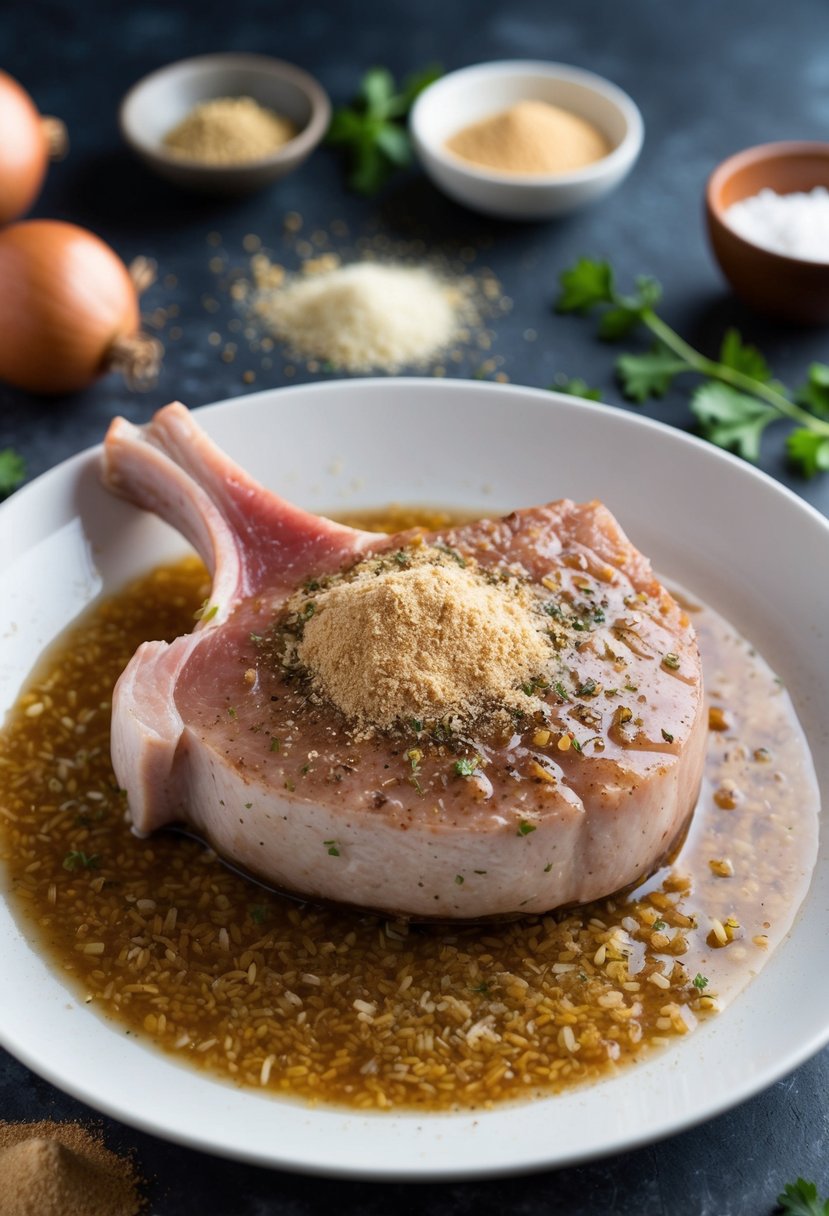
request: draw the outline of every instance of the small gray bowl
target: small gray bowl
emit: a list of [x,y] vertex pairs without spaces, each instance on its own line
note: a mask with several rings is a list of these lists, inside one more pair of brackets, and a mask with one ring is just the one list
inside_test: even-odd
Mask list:
[[[309,156],[327,131],[331,110],[329,98],[320,84],[300,68],[275,58],[253,54],[221,53],[182,60],[155,71],[138,82],[125,96],[119,110],[120,129],[127,143],[153,171],[179,186],[211,194],[242,194],[255,191],[293,171]],[[178,156],[163,145],[164,136],[198,104],[213,98],[247,96],[293,121],[299,133],[270,156],[240,164],[204,164]]]

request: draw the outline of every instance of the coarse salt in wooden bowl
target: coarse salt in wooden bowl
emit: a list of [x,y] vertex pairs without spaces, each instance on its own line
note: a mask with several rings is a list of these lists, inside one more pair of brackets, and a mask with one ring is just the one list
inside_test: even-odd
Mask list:
[[738,234],[729,223],[725,214],[730,205],[769,189],[778,194],[807,193],[817,187],[829,187],[829,142],[783,141],[749,148],[726,159],[712,173],[707,183],[705,202],[709,239],[717,262],[736,294],[755,310],[796,324],[819,325],[829,324],[829,248],[825,261],[815,261],[769,250]]

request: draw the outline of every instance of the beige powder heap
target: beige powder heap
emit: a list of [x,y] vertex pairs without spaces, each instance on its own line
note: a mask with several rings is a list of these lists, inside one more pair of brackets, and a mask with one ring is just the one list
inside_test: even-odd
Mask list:
[[196,105],[183,120],[166,134],[163,141],[164,147],[181,157],[205,164],[240,164],[270,156],[297,134],[296,127],[291,121],[262,106],[250,96],[211,99]]
[[30,1124],[0,1123],[0,1216],[136,1216],[143,1205],[137,1193],[135,1173],[131,1162],[107,1150],[100,1139],[78,1124],[44,1122]]
[[488,707],[512,705],[520,685],[539,673],[550,659],[550,643],[533,619],[525,591],[514,581],[490,584],[471,566],[426,563],[378,572],[369,562],[363,575],[330,587],[317,598],[313,615],[308,619],[296,654],[320,691],[359,726],[385,729],[412,718],[439,719],[449,715],[470,719]]
[[291,281],[283,289],[263,295],[253,308],[273,333],[299,355],[325,359],[339,367],[356,372],[379,368],[389,371],[429,361],[452,342],[458,330],[462,295],[428,269],[368,262],[359,262]]
[[447,149],[466,161],[504,173],[546,175],[568,172],[592,163],[607,155],[611,149],[608,140],[593,124],[576,114],[543,101],[528,100],[517,103],[507,110],[463,128],[445,143]]

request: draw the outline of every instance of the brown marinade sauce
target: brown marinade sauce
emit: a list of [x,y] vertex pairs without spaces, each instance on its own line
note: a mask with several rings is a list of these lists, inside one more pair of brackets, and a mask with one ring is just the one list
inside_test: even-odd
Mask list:
[[[81,1000],[148,1043],[220,1078],[275,1093],[360,1108],[474,1108],[561,1089],[606,1075],[685,1035],[742,989],[788,930],[808,885],[816,854],[818,800],[808,749],[786,693],[760,657],[727,623],[705,607],[693,612],[703,657],[712,726],[703,789],[692,827],[676,858],[637,890],[588,906],[501,924],[415,926],[342,909],[304,904],[262,888],[229,868],[200,843],[171,832],[141,840],[130,832],[109,759],[109,717],[113,683],[141,641],[187,633],[206,592],[206,572],[194,558],[150,573],[90,608],[46,653],[0,732],[0,844],[12,905]],[[389,531],[417,525],[433,529],[458,520],[443,513],[394,510],[349,522]]]

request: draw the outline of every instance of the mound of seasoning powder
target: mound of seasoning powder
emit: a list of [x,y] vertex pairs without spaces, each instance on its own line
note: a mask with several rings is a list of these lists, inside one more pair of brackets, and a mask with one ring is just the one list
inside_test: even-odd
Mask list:
[[144,1205],[137,1192],[137,1179],[131,1162],[106,1149],[100,1138],[78,1124],[43,1121],[31,1124],[0,1123],[0,1216],[135,1216]]
[[463,295],[426,267],[359,262],[310,276],[291,279],[280,290],[262,292],[253,305],[255,314],[273,334],[299,355],[321,358],[350,371],[366,371],[376,368],[393,371],[405,366],[424,364],[447,347],[456,336],[464,303]]
[[569,172],[599,160],[611,151],[610,144],[602,132],[590,122],[574,113],[543,101],[524,100],[503,111],[463,128],[445,142],[446,148],[460,158],[473,164],[505,173],[537,175],[548,175]]
[[196,105],[185,118],[165,135],[163,142],[165,148],[183,158],[205,164],[241,164],[270,156],[297,134],[296,127],[290,120],[261,105],[250,96],[211,99]]

